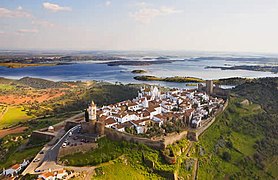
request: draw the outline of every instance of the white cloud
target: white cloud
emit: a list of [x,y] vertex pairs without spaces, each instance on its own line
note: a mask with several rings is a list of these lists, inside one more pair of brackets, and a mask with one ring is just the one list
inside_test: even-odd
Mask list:
[[149,4],[145,2],[137,2],[139,3],[135,3],[135,6],[143,8],[144,7],[146,7],[150,5],[151,4]]
[[149,5],[144,2],[141,3],[137,4],[137,8],[138,6],[139,8],[136,12],[132,13],[130,13],[130,16],[134,18],[137,21],[141,23],[147,24],[151,22],[153,18],[160,16],[164,16],[179,13],[183,12],[180,10],[175,9],[175,8],[163,6],[164,7],[156,8],[150,7]]
[[105,6],[110,6],[111,5],[111,1],[106,1],[105,4]]
[[18,6],[17,10],[23,10],[22,6]]
[[36,29],[20,29],[16,32],[21,33],[37,33],[40,32]]
[[64,11],[70,11],[73,10],[69,7],[64,7],[57,4],[49,3],[50,2],[46,2],[42,4],[44,5],[43,6],[44,8],[53,12]]
[[4,18],[2,17],[7,18],[31,18],[32,16],[31,14],[25,11],[17,9],[18,10],[11,10],[4,8],[0,8],[0,18]]
[[34,25],[36,25],[44,27],[52,27],[56,26],[52,23],[48,21],[38,19],[32,20],[31,24],[32,23]]

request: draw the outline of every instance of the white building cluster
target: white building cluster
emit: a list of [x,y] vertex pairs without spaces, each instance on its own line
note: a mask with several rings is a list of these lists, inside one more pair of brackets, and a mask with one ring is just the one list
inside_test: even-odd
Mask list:
[[148,128],[155,125],[160,126],[168,121],[175,119],[179,119],[183,123],[194,128],[202,126],[202,121],[208,117],[224,104],[224,100],[220,98],[214,98],[208,95],[204,92],[199,92],[196,90],[190,90],[172,89],[167,92],[162,92],[156,87],[151,86],[150,88],[143,87],[140,91],[135,99],[121,102],[97,109],[97,120],[103,122],[106,127],[115,129],[123,132],[130,128],[134,128],[138,134],[146,132]]
[[3,169],[2,175],[5,176],[10,176],[12,177],[18,174],[29,164],[29,160],[25,160],[20,164],[15,164],[9,168],[7,169]]

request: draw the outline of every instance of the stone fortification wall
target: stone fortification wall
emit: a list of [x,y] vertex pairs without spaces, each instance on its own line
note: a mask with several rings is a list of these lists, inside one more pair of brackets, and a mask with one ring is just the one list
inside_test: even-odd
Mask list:
[[92,121],[88,122],[82,122],[81,125],[82,128],[81,128],[82,133],[97,134],[102,136],[103,134],[104,136],[105,131],[105,129],[104,131],[105,125],[103,123],[96,121]]
[[176,142],[187,137],[187,135],[188,131],[183,131],[180,133],[173,133],[164,137],[164,144],[166,148],[167,146]]
[[187,131],[184,131],[180,133],[174,133],[157,140],[154,140],[147,138],[138,137],[124,132],[120,132],[110,128],[105,128],[105,135],[110,139],[120,141],[124,140],[125,141],[139,143],[144,144],[153,148],[161,150],[161,149],[165,149],[168,145],[180,140],[187,137]]
[[120,141],[124,140],[125,141],[139,143],[144,144],[148,146],[152,147],[156,149],[164,149],[164,146],[163,141],[159,140],[153,140],[146,138],[139,137],[126,133],[117,131],[113,129],[109,128],[105,128],[105,134],[108,138],[113,140]]
[[55,136],[54,134],[45,132],[37,131],[33,131],[30,138],[32,141],[32,139],[35,140],[39,139],[43,141],[48,141],[52,140]]

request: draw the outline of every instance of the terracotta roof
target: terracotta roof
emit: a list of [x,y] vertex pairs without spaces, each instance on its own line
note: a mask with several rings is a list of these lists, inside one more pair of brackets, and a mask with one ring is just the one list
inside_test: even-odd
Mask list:
[[135,102],[130,102],[129,101],[128,106],[134,106],[139,105]]
[[192,115],[190,114],[195,110],[193,109],[189,109],[185,111],[185,115],[188,116]]
[[58,170],[57,172],[58,174],[62,174],[66,172],[64,169],[62,170]]
[[129,122],[124,122],[126,123],[118,124],[116,126],[117,129],[121,129],[126,127],[130,127],[133,125]]
[[10,168],[15,170],[19,168],[21,166],[18,164],[16,164],[12,166],[12,167]]
[[151,112],[155,112],[156,110],[152,107],[150,107],[146,110],[151,113]]
[[149,106],[151,108],[156,108],[160,107],[160,104],[156,103],[150,103]]
[[103,121],[102,122],[106,120],[108,117],[104,115],[103,115],[99,117],[99,121]]
[[108,125],[116,123],[116,122],[113,118],[109,118],[105,120],[105,125]]
[[140,123],[148,121],[150,121],[150,119],[144,119],[140,120],[133,120],[131,121],[137,125],[140,125]]
[[166,117],[161,114],[158,114],[154,116],[160,119],[166,119],[168,117]]
[[47,172],[40,175],[43,176],[45,178],[52,177],[50,176],[54,177],[54,173],[50,172]]
[[192,93],[190,92],[195,92],[195,89],[189,89],[191,90],[187,90],[187,92]]
[[150,116],[150,112],[146,110],[143,111],[143,116],[145,117]]

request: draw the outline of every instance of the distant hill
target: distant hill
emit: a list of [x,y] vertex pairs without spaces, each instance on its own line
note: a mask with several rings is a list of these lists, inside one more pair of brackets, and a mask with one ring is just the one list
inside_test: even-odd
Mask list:
[[22,78],[16,81],[16,83],[23,85],[24,85],[34,88],[40,89],[55,88],[64,88],[68,87],[67,85],[61,82],[56,82],[48,80],[37,78],[26,77]]

